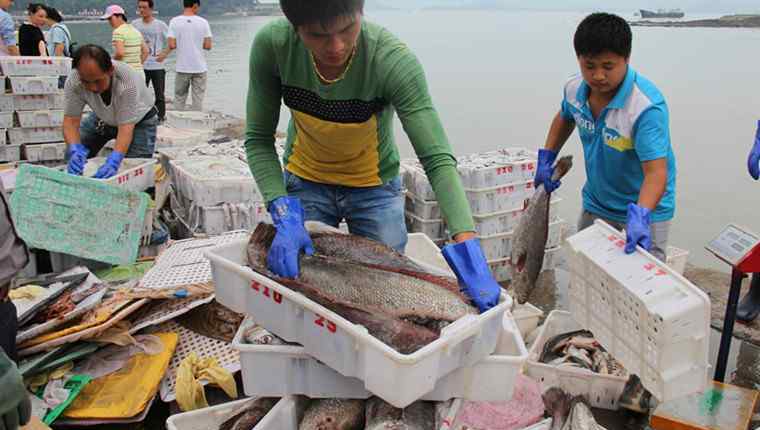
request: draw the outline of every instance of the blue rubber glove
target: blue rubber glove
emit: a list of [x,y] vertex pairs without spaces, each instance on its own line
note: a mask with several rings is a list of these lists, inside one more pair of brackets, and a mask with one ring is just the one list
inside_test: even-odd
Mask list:
[[84,170],[89,152],[88,148],[80,143],[73,143],[68,146],[68,152],[69,160],[67,168],[67,173],[74,175],[81,176]]
[[298,198],[285,196],[276,199],[271,202],[268,209],[277,231],[267,256],[267,265],[269,270],[279,276],[294,279],[300,275],[299,258],[302,250],[308,255],[314,254],[313,244],[304,225],[304,211]]
[[625,252],[629,254],[633,253],[638,245],[642,246],[645,250],[650,250],[652,245],[651,239],[650,220],[650,210],[629,202],[628,208],[626,230],[626,240]]
[[749,154],[747,163],[748,167],[749,174],[756,180],[760,179],[760,121],[759,119],[754,144]]
[[535,177],[534,186],[537,187],[542,184],[547,193],[550,193],[557,189],[561,185],[561,181],[557,180],[555,181],[551,179],[555,170],[554,163],[557,157],[558,153],[547,149],[539,149],[536,175]]
[[447,262],[456,275],[461,289],[483,313],[498,304],[501,292],[501,288],[492,275],[478,239],[471,239],[460,243],[448,245],[442,249],[442,253]]
[[106,161],[97,171],[93,178],[100,179],[106,179],[112,177],[117,173],[121,163],[125,155],[117,151],[113,151],[108,157]]

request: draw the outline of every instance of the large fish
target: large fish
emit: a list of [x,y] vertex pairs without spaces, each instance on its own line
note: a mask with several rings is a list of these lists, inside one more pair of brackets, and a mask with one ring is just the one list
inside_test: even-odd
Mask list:
[[322,399],[311,401],[306,410],[299,426],[299,430],[363,430],[365,421],[365,400]]
[[272,409],[279,399],[277,398],[260,398],[252,402],[250,406],[243,411],[238,413],[221,424],[218,430],[252,430],[265,415]]
[[[516,299],[521,304],[526,302],[534,288],[542,267],[549,228],[550,193],[546,192],[543,185],[539,185],[530,199],[526,208],[514,233],[510,261],[512,272],[511,288]],[[572,156],[564,156],[558,162],[551,180],[559,180],[572,168]]]
[[374,397],[367,401],[366,410],[366,421],[365,430],[434,430],[435,420],[435,406],[432,402],[419,401],[414,403],[403,409],[396,408],[379,398]]
[[403,353],[410,353],[438,338],[437,330],[428,328],[422,324],[434,325],[439,322],[451,322],[465,315],[478,313],[459,292],[457,285],[447,279],[416,272],[412,275],[398,272],[389,268],[382,268],[324,255],[302,256],[300,260],[300,276],[296,280],[277,277],[266,269],[266,255],[275,233],[274,226],[261,223],[252,234],[248,249],[249,263],[253,269],[302,294],[353,322],[365,326],[372,335]]
[[382,243],[359,236],[337,233],[318,232],[310,234],[316,253],[329,256],[371,265],[386,267],[406,271],[424,273],[425,269],[402,254]]

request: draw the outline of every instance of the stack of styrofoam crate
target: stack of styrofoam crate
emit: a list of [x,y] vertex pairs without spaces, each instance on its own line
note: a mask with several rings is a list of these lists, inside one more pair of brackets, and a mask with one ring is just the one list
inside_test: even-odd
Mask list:
[[62,90],[58,88],[59,76],[68,75],[71,69],[71,59],[64,57],[0,57],[0,67],[4,75],[6,94],[0,98],[0,129],[2,129],[2,140],[6,140],[5,129],[7,129],[7,148],[17,157],[36,163],[55,162],[63,160],[65,155],[65,145],[62,132],[64,100]]
[[271,222],[267,209],[260,192],[247,164],[236,157],[224,156],[199,156],[169,161],[170,169],[169,173],[174,187],[172,206],[175,214],[192,234],[215,235],[234,230],[252,230],[261,221]]
[[[510,148],[475,154],[458,158],[458,172],[461,178],[485,255],[497,280],[504,281],[511,279],[509,260],[514,232],[524,211],[526,203],[535,191],[533,184],[536,167],[536,161],[533,153],[521,148]],[[443,217],[431,185],[420,163],[416,160],[403,160],[402,173],[407,191],[406,206],[407,226],[410,232],[423,232],[439,244],[445,241],[448,235]],[[551,269],[555,265],[565,222],[557,218],[557,203],[561,200],[555,197],[550,206],[550,221],[545,269]]]

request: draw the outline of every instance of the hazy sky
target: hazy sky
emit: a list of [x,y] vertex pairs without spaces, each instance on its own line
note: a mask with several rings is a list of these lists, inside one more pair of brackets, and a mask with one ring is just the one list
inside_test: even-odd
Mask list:
[[719,1],[709,0],[641,0],[633,2],[629,0],[536,0],[532,1],[520,0],[368,0],[368,6],[375,4],[383,4],[399,8],[416,8],[428,6],[474,4],[535,9],[588,10],[629,10],[634,11],[639,8],[655,9],[662,8],[683,8],[687,13],[750,13],[755,12],[760,14],[760,3],[756,0],[723,0]]

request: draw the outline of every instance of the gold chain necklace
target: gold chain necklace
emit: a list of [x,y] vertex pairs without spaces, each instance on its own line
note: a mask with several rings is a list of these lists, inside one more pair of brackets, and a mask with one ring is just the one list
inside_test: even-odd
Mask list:
[[328,79],[323,76],[319,70],[313,53],[311,53],[311,57],[314,69],[320,80],[327,84],[332,84],[337,82],[341,80],[345,77],[351,66],[356,53],[356,45],[353,49],[347,65],[343,72],[335,79]]

